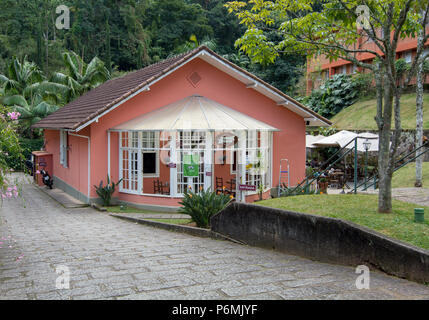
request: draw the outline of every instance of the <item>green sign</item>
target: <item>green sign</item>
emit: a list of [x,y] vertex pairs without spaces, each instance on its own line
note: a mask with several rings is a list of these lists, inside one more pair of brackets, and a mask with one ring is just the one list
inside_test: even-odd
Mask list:
[[198,177],[199,173],[199,155],[197,154],[185,154],[184,157],[184,176],[187,177]]

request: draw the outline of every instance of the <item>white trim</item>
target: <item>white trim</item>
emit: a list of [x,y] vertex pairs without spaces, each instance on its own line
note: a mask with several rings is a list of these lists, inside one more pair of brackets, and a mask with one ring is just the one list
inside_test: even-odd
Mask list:
[[[274,91],[261,82],[247,75],[241,71],[234,68],[217,57],[212,55],[207,51],[203,50],[187,59],[177,66],[159,77],[155,79],[142,88],[130,95],[111,107],[103,112],[95,118],[85,123],[74,130],[73,131],[77,132],[83,129],[95,121],[99,118],[105,115],[142,92],[150,90],[150,87],[188,63],[197,58],[201,56],[208,57],[218,62],[223,66],[244,78],[248,80],[248,85],[255,89],[260,87],[265,90],[281,99],[278,103],[282,104],[285,100],[285,97]],[[310,116],[315,116],[292,101],[287,99],[288,102],[292,105]],[[318,119],[320,122],[325,123],[322,119]],[[292,112],[296,113],[295,111],[291,110]],[[209,63],[211,62],[204,60]],[[269,99],[273,100],[272,98]]]
[[[150,91],[150,87],[156,83],[177,70],[189,62],[197,58],[201,55],[201,52],[196,55],[190,58],[183,62],[182,63],[166,73],[154,80],[145,86],[129,96],[122,100],[99,115],[96,117],[101,117],[115,109],[119,106],[131,99],[142,92],[149,91]],[[94,122],[94,119],[93,119],[82,125],[76,129],[74,130],[77,132]]]
[[108,156],[107,154],[108,160],[108,175],[110,179],[111,177],[111,133],[108,129],[107,133],[108,135]]
[[88,136],[81,135],[68,132],[69,135],[88,139],[88,201],[90,201],[90,185],[91,177],[91,144],[90,137]]
[[[217,61],[222,65],[250,81],[248,82],[251,83],[257,83],[257,86],[254,88],[258,87],[259,86],[276,96],[281,98],[282,101],[284,101],[285,97],[274,91],[261,82],[255,79],[250,77],[242,72],[232,67],[228,64],[218,58],[207,52],[207,56],[208,56]],[[313,114],[306,110],[292,101],[288,99],[287,99],[292,105],[301,110],[307,114],[314,116]],[[325,122],[320,119],[318,119],[322,122]]]

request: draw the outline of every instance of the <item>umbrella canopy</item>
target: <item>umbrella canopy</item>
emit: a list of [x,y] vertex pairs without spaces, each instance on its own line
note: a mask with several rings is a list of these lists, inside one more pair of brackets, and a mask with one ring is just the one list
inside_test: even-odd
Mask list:
[[313,144],[322,139],[326,137],[322,135],[312,136],[314,135],[306,135],[306,148],[316,148],[315,144],[314,146]]
[[152,131],[175,130],[205,130],[209,131],[220,130],[255,130],[278,131],[278,129],[235,110],[205,97],[194,95],[178,101],[143,115],[121,124],[111,129],[121,131]]
[[[368,152],[377,152],[379,149],[379,138],[377,134],[375,134],[368,132],[364,132],[366,133],[360,133],[358,136],[357,143],[357,147],[358,151],[364,152],[366,151],[365,147],[365,143],[369,144]],[[354,147],[354,143],[349,144],[346,148],[350,149]]]
[[354,133],[349,131],[343,130],[341,131],[336,133],[330,136],[324,138],[320,140],[315,143],[312,144],[319,147],[343,147],[357,136],[358,135]]
[[370,143],[369,152],[378,151],[379,142],[378,135],[367,132],[358,134],[345,130],[343,130],[332,135],[313,143],[314,146],[321,147],[345,147],[345,145],[348,150],[354,148],[354,143],[347,144],[355,138],[358,137],[357,142],[357,147],[358,151],[362,152],[366,152],[364,141]]

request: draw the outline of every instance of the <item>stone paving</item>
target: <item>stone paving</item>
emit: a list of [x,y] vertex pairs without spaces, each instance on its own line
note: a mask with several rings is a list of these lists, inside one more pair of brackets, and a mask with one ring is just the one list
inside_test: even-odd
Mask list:
[[[4,201],[0,216],[0,275],[0,299],[226,299],[429,299],[429,287],[386,275],[376,271],[371,271],[370,290],[358,290],[355,285],[356,277],[355,268],[319,263],[302,258],[262,249],[244,246],[230,242],[196,237],[135,224],[114,218],[90,208],[66,209],[60,205],[33,185],[24,185],[22,199]],[[70,289],[56,289],[57,276],[56,268],[62,265],[68,267],[70,272]]]
[[[425,188],[392,188],[392,197],[395,199],[406,202],[413,203],[418,205],[425,206],[429,207],[429,189]],[[378,194],[378,190],[369,190],[364,193],[374,194]]]

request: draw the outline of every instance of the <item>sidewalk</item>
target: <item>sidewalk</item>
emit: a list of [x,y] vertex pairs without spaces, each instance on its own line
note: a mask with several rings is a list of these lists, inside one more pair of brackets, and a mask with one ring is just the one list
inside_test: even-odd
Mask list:
[[[394,199],[419,205],[429,207],[429,189],[425,188],[392,188],[392,196]],[[358,193],[371,194],[378,194],[378,189],[376,190],[368,190],[365,192],[360,192]]]

